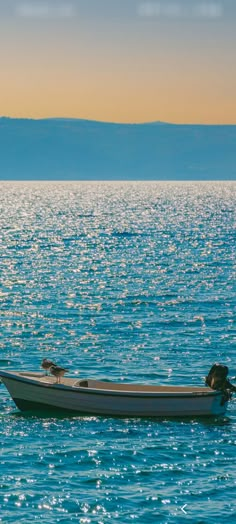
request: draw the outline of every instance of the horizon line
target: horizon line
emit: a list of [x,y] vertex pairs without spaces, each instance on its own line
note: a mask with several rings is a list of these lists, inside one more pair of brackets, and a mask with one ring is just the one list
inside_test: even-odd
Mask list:
[[39,122],[42,121],[75,121],[95,123],[101,124],[116,125],[132,126],[147,125],[162,125],[185,126],[209,126],[213,127],[218,126],[236,126],[236,122],[234,123],[217,123],[189,122],[171,122],[167,121],[155,120],[135,122],[123,122],[104,120],[90,119],[86,118],[61,116],[55,117],[30,117],[24,116],[20,117],[16,116],[10,116],[0,115],[0,120],[23,120]]
[[23,183],[21,182],[32,183],[38,182],[47,183],[94,183],[102,183],[100,182],[109,183],[109,182],[116,183],[131,183],[135,182],[146,183],[183,183],[226,183],[232,183],[236,184],[236,179],[231,178],[223,179],[189,179],[191,178],[181,179],[176,178],[170,179],[153,179],[149,178],[145,179],[133,179],[129,178],[125,179],[84,179],[69,179],[71,178],[51,179],[53,178],[45,179],[34,178],[28,179],[16,179],[12,178],[6,179],[0,179],[0,183]]

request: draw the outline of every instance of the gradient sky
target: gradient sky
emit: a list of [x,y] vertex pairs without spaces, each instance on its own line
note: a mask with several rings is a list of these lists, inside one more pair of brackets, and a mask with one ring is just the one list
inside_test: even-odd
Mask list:
[[236,0],[230,0],[51,0],[0,0],[0,116],[40,118],[47,117],[70,117],[122,122],[164,121],[182,123],[236,124]]

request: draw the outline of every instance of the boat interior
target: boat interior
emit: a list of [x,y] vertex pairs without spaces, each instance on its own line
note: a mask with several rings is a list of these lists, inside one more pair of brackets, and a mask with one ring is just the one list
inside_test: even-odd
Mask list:
[[[175,386],[155,385],[151,385],[131,383],[117,383],[110,381],[101,381],[85,378],[79,379],[76,377],[72,378],[62,377],[60,383],[61,385],[73,388],[84,388],[104,390],[117,391],[144,392],[166,392],[201,393],[212,392],[211,388],[204,386],[200,387],[194,386]],[[20,372],[11,372],[15,375],[23,378],[34,380],[42,384],[48,384],[52,385],[57,383],[55,377],[50,375],[47,375],[41,372],[32,372],[28,371]]]

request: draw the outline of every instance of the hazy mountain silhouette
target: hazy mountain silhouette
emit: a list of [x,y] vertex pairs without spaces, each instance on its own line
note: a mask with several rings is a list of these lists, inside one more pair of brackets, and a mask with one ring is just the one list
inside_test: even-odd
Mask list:
[[156,122],[144,124],[117,124],[83,120],[58,118],[39,120],[0,118],[0,179],[28,180],[33,179],[75,180],[120,179],[139,179],[198,180],[236,179],[236,125],[207,126],[203,125],[179,125]]

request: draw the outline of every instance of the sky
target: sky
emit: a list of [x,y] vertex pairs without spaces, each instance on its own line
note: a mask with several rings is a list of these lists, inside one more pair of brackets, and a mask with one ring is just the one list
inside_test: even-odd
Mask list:
[[21,118],[69,117],[114,122],[141,122],[160,121],[178,123],[220,124],[236,124],[236,0],[24,0],[0,0],[0,115]]

